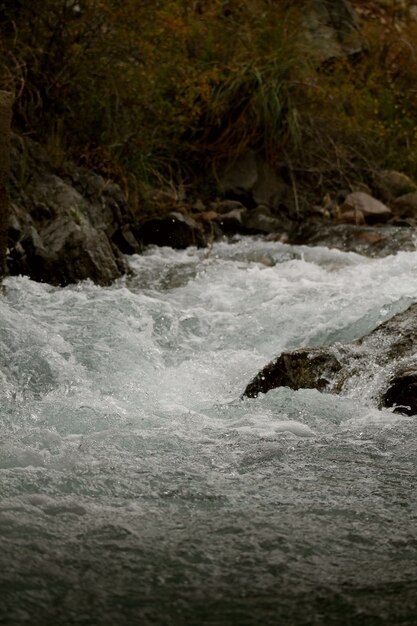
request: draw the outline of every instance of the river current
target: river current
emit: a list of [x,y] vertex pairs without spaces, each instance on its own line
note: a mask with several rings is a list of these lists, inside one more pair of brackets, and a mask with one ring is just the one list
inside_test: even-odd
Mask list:
[[0,624],[42,626],[87,625],[246,626],[417,625],[417,419],[378,409],[375,400],[381,378],[376,371],[373,383],[338,397],[309,390],[275,389],[255,399],[239,399],[245,387],[262,366],[284,349],[354,340],[417,300],[417,251],[376,259],[319,247],[311,248],[244,238],[231,244],[217,243],[210,250],[154,248],[129,259],[134,275],[104,289],[87,282],[60,289],[17,276],[3,281],[0,305]]

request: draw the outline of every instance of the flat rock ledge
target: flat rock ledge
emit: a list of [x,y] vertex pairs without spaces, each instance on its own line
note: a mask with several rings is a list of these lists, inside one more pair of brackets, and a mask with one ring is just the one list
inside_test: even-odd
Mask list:
[[363,387],[367,384],[377,381],[374,400],[379,407],[393,407],[394,411],[412,415],[417,415],[417,304],[413,304],[405,311],[396,315],[362,338],[348,344],[337,344],[330,346],[309,347],[283,353],[264,367],[247,386],[241,398],[253,398],[272,389],[279,387],[288,387],[295,390],[303,388],[316,389],[322,392],[339,394]]

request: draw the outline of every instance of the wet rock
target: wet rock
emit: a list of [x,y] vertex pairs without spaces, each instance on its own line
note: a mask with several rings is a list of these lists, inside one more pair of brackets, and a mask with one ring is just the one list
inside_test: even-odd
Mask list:
[[112,244],[123,254],[141,253],[142,248],[141,243],[136,236],[135,229],[137,220],[128,203],[119,185],[110,181],[106,181],[100,176],[83,168],[75,168],[69,179],[71,183],[80,194],[83,199],[81,206],[93,227],[104,231]]
[[206,240],[203,227],[193,218],[178,212],[172,212],[168,214],[160,217],[150,219],[143,223],[138,230],[138,234],[144,245],[148,245],[153,244],[161,246],[168,246],[179,249],[183,249],[190,246],[196,246],[201,247],[206,244]]
[[344,213],[357,213],[361,215],[367,224],[385,223],[390,218],[392,214],[391,210],[384,204],[367,193],[360,191],[349,193],[340,207],[340,217],[343,218]]
[[394,412],[404,413],[408,415],[417,415],[417,366],[399,369],[389,382],[389,386],[382,398],[382,405],[386,407],[394,407]]
[[298,245],[313,245],[329,247],[373,257],[382,257],[397,253],[402,250],[409,251],[416,251],[416,234],[415,229],[389,225],[372,226],[345,224],[336,224],[317,218],[312,218],[294,227],[290,232],[290,243]]
[[123,254],[141,251],[141,247],[133,232],[134,219],[130,212],[120,187],[82,168],[74,167],[62,176],[53,166],[44,150],[34,142],[20,139],[15,136],[12,145],[12,187],[14,197],[8,227],[8,242],[9,250],[7,265],[9,274],[26,274],[35,280],[64,285],[89,278],[98,284],[106,285],[129,270]]
[[[397,405],[398,409],[411,415],[417,414],[417,368],[415,364],[415,356],[417,349],[417,304],[413,304],[405,311],[396,315],[359,340],[346,344],[306,348],[283,353],[264,367],[246,387],[242,397],[255,397],[260,393],[265,393],[274,388],[284,386],[294,389],[310,388],[333,393],[339,393],[357,387],[359,383],[361,388],[368,387],[374,381],[375,372],[379,372],[381,387],[375,400],[377,404],[390,407]],[[403,362],[410,359],[414,362],[405,366]],[[392,370],[397,370],[393,376]]]
[[282,233],[284,229],[283,224],[283,220],[274,215],[269,207],[265,205],[260,205],[255,208],[242,214],[242,224],[246,231],[255,234],[263,234]]
[[287,353],[283,353],[275,360],[262,369],[246,388],[243,395],[247,397],[256,397],[260,393],[264,393],[273,388],[284,386],[296,390],[302,388],[315,388],[322,391],[331,385],[334,375],[343,367],[335,355],[329,350],[306,348]]
[[108,285],[121,275],[121,270],[115,259],[109,242],[104,234],[96,230],[86,222],[82,227],[70,219],[62,217],[49,223],[39,232],[32,226],[27,229],[20,242],[22,254],[20,261],[20,265],[26,275],[37,281],[62,286],[83,280],[90,279],[101,285]]

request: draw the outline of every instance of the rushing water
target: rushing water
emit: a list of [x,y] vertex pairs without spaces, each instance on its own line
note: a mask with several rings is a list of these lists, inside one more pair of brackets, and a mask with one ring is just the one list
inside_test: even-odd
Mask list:
[[294,247],[247,238],[232,244],[219,243],[210,250],[149,249],[144,255],[131,258],[134,276],[105,289],[86,283],[61,289],[19,278],[6,279],[0,299],[0,624],[69,625],[302,625],[417,625],[417,419],[378,409],[374,399],[381,378],[376,375],[374,386],[337,397],[310,390],[277,389],[255,399],[239,400],[250,378],[271,358],[286,348],[356,339],[417,299],[417,252],[375,260],[323,248]]

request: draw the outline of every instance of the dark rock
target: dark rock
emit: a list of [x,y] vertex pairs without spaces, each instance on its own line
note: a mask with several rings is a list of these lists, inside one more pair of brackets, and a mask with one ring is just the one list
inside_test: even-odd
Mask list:
[[135,229],[137,220],[130,207],[119,185],[108,181],[84,168],[76,168],[69,179],[84,199],[83,208],[91,223],[96,228],[105,231],[110,241],[124,254],[140,253],[142,249],[141,243],[136,236]]
[[31,225],[19,243],[24,251],[21,261],[21,265],[26,275],[37,281],[44,282],[46,276],[49,283],[62,286],[82,280],[90,279],[101,285],[108,285],[121,275],[121,269],[116,262],[107,237],[87,223],[81,227],[68,218],[59,218],[46,225],[40,234]]
[[243,226],[245,218],[247,214],[247,210],[240,204],[241,208],[237,208],[233,209],[226,213],[219,215],[217,219],[217,222],[223,233],[227,235],[241,233],[245,232],[245,228]]
[[14,196],[8,227],[8,238],[9,252],[7,260],[8,271],[12,274],[25,274],[36,280],[58,285],[64,285],[81,280],[90,279],[101,285],[107,285],[129,270],[123,255],[141,251],[141,245],[133,232],[135,221],[120,187],[85,169],[74,167],[62,177],[53,166],[43,149],[32,141],[15,139],[13,143],[12,183]]
[[210,206],[212,210],[221,215],[229,213],[236,210],[239,211],[247,209],[240,201],[232,200],[222,200],[224,201],[213,202]]
[[392,204],[392,210],[395,215],[404,218],[410,218],[417,219],[417,191],[413,191],[397,198]]
[[225,165],[224,173],[220,177],[220,187],[222,192],[229,201],[241,202],[246,208],[252,210],[261,205],[266,205],[277,212],[281,213],[283,209],[293,218],[296,214],[298,209],[294,205],[294,195],[293,191],[284,178],[283,171],[289,168],[274,169],[262,156],[250,150]]
[[398,370],[389,382],[389,387],[382,397],[382,405],[386,407],[394,407],[394,412],[404,413],[408,415],[417,415],[417,367],[414,366]]
[[[364,337],[349,344],[306,348],[283,353],[264,367],[246,387],[242,397],[255,397],[260,393],[265,393],[274,388],[284,386],[294,389],[311,388],[333,393],[340,393],[361,383],[360,388],[369,387],[374,380],[376,370],[380,373],[381,387],[375,400],[383,406],[406,405],[406,409],[397,409],[410,414],[417,414],[417,368],[415,364],[404,367],[404,360],[414,359],[417,351],[417,304],[413,304],[405,311],[394,316]],[[393,377],[392,372],[396,367],[397,371]]]
[[282,386],[294,389],[307,388],[315,388],[321,391],[330,386],[334,376],[342,367],[337,358],[328,350],[309,348],[297,350],[289,353],[283,353],[274,361],[261,370],[246,388],[243,395],[249,397],[255,397],[260,393],[265,393],[270,389]]
[[390,204],[395,199],[406,194],[417,191],[417,185],[413,180],[403,173],[393,170],[381,170],[376,172],[373,178],[373,185],[376,192],[383,201]]
[[294,227],[290,232],[290,243],[298,245],[313,245],[339,249],[372,257],[382,257],[397,253],[402,250],[409,251],[416,250],[415,229],[391,225],[370,226],[347,224],[337,224],[326,222],[319,218],[312,218]]
[[7,235],[9,216],[10,212],[9,207],[8,186],[10,171],[10,131],[12,114],[13,94],[7,91],[0,91],[0,280],[3,276],[6,269],[6,259],[8,243]]
[[280,219],[272,214],[271,210],[268,206],[260,205],[255,208],[242,214],[242,224],[247,231],[254,234],[263,234],[282,233],[285,229],[283,226],[283,220]]
[[360,31],[357,18],[350,2],[346,0],[306,0],[303,9],[303,34],[309,45],[310,53],[322,63],[343,57],[354,57],[363,53],[366,49],[366,43]]
[[195,219],[177,212],[172,212],[161,217],[150,219],[142,224],[138,231],[139,236],[144,245],[154,244],[161,246],[168,246],[179,249],[183,249],[192,246],[196,246],[201,247],[205,245],[206,241],[203,228]]

